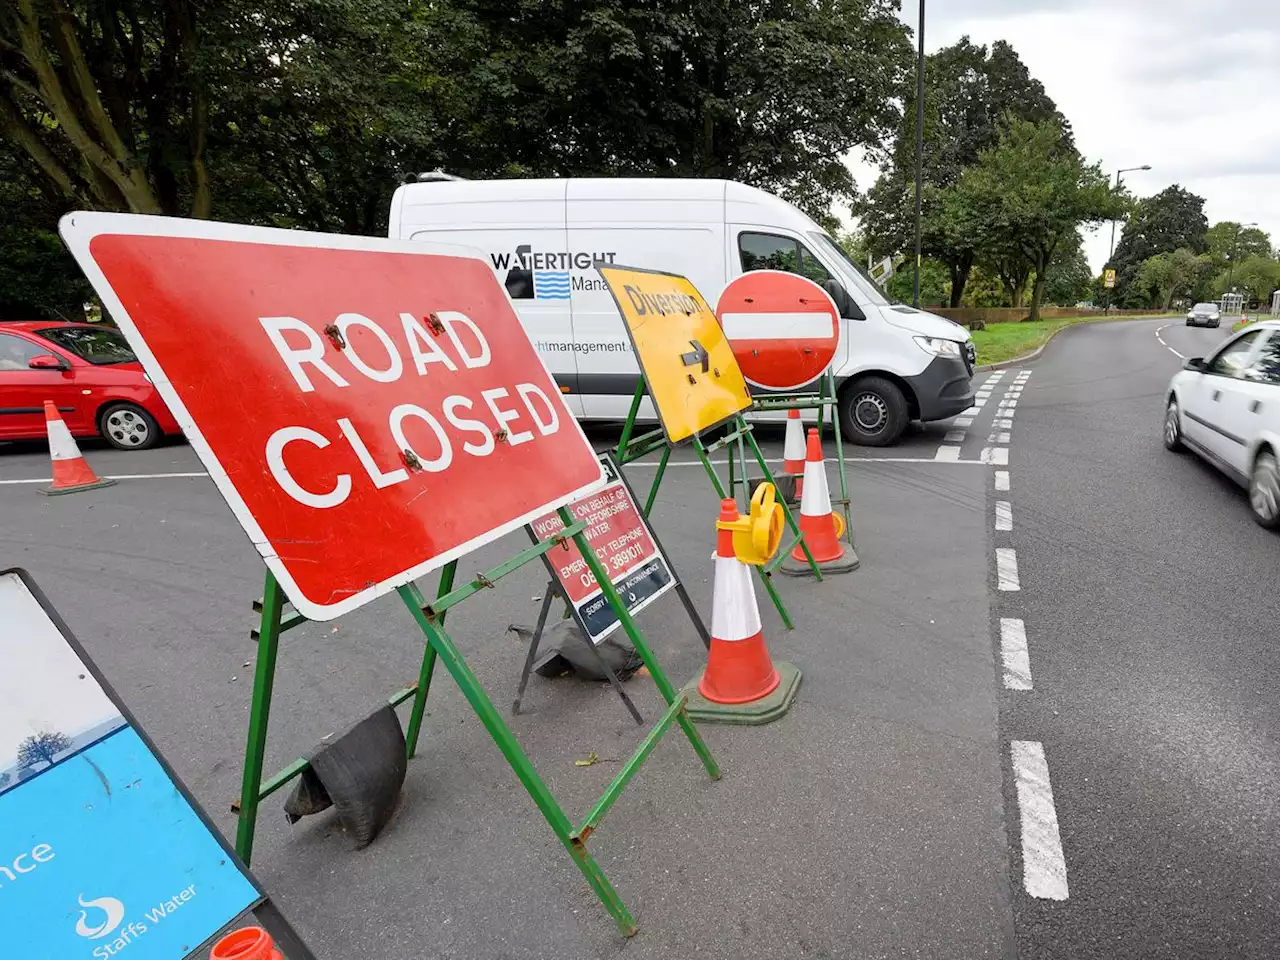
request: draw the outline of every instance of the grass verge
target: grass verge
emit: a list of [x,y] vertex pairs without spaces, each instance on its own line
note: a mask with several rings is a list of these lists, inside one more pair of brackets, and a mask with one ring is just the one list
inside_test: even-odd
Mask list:
[[[1102,318],[1095,317],[1050,319],[1033,322],[1003,323],[989,324],[985,330],[973,331],[971,335],[977,351],[977,365],[983,365],[1003,362],[1029,353],[1044,345],[1056,332],[1064,327],[1085,322],[1096,322]],[[1146,317],[1116,317],[1115,320],[1126,319],[1149,319]]]

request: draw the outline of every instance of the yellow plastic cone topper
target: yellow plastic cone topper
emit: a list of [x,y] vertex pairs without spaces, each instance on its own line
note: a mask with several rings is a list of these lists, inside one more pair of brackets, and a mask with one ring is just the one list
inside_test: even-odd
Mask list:
[[761,483],[752,496],[749,514],[734,521],[717,521],[717,529],[732,530],[734,551],[738,560],[749,565],[763,565],[773,557],[780,545],[785,521],[782,507],[776,503],[776,489],[772,483]]

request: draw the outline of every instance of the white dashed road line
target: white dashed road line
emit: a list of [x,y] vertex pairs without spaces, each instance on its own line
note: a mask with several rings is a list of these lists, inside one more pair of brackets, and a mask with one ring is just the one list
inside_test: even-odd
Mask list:
[[1009,471],[1005,470],[997,470],[995,473],[994,485],[997,492],[1006,492],[1010,490],[1010,478]]
[[1005,687],[1012,690],[1026,691],[1033,689],[1024,622],[1020,619],[1003,617],[1000,621],[1001,633],[1001,650],[1003,669],[1003,682]]
[[1062,901],[1068,898],[1067,873],[1047,764],[1042,744],[1038,742],[1014,740],[1011,744],[1011,757],[1020,811],[1024,889],[1033,897]]
[[953,426],[957,427],[966,428],[973,424],[973,418],[962,416],[956,418],[953,422]]
[[1020,582],[1015,549],[1010,548],[997,548],[996,553],[998,589],[1005,592],[1014,591],[1020,591]]
[[1007,432],[993,432],[988,439],[988,443],[1008,445],[1011,441],[1011,435]]
[[1012,520],[1011,505],[1010,501],[1000,500],[995,502],[995,531],[1012,531]]
[[1170,323],[1162,326],[1155,331],[1156,339],[1169,351],[1181,359],[1187,359],[1186,355],[1183,354],[1168,344],[1162,336],[1162,331],[1176,324]]
[[1008,459],[1009,451],[1007,447],[985,447],[981,453],[981,462],[988,464],[1003,466],[1008,464]]
[[944,445],[939,447],[934,459],[937,461],[947,461],[954,462],[959,461],[962,448],[957,445]]

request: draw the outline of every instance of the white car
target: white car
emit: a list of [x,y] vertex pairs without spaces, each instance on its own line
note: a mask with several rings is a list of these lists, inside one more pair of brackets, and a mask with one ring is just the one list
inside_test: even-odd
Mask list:
[[1168,391],[1163,441],[1169,451],[1191,448],[1248,489],[1250,506],[1257,522],[1267,528],[1280,528],[1280,320],[1256,322],[1223,343],[1209,358],[1191,358],[1173,378]]

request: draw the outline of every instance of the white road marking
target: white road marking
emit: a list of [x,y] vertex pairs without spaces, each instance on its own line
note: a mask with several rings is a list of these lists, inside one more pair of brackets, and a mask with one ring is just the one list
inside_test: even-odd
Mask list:
[[1039,741],[1011,741],[1011,760],[1015,778],[1020,812],[1024,889],[1033,897],[1065,901],[1068,897],[1067,874],[1050,780],[1043,746]]
[[[176,472],[172,473],[137,474],[117,475],[104,475],[101,479],[124,480],[170,478],[197,478],[210,476],[205,472]],[[52,477],[42,478],[14,479],[0,480],[0,485],[47,484],[52,482]]]
[[1002,370],[993,373],[985,380],[983,385],[986,386],[993,385],[999,382],[1004,376],[1006,371]]
[[998,589],[1002,591],[1020,591],[1020,582],[1017,565],[1016,552],[1011,548],[996,548]]
[[1012,523],[1011,502],[1002,500],[995,503],[995,531],[1011,531],[1012,527]]
[[979,407],[975,405],[970,407],[963,411],[962,415],[972,416],[977,414],[979,411]]
[[1009,444],[1011,441],[1011,435],[1007,432],[993,432],[988,439],[988,443],[999,444]]
[[1020,619],[1003,617],[1000,621],[1001,633],[1001,652],[1003,667],[1003,684],[1008,689],[1024,691],[1033,689],[1024,622]]
[[1010,429],[1012,426],[1012,418],[1007,418],[1003,419],[994,419],[993,426],[998,429]]
[[1004,398],[1014,400],[1020,398],[1022,391],[1019,389],[1010,389],[1005,392]]
[[973,417],[965,417],[957,417],[953,422],[953,426],[958,427],[969,427],[973,422]]
[[952,446],[944,445],[939,447],[934,459],[937,461],[959,461],[960,455],[962,448],[959,446]]
[[1180,359],[1187,359],[1186,355],[1182,354],[1167,343],[1162,336],[1162,331],[1176,324],[1170,323],[1162,326],[1155,331],[1156,338],[1163,346]]
[[980,410],[985,404],[987,400],[983,399],[975,398],[974,410]]
[[1010,478],[1009,471],[1005,470],[996,470],[994,484],[996,491],[1002,492],[1006,492],[1010,490]]
[[980,390],[975,393],[975,398],[984,400],[989,398],[991,394],[991,390]]
[[1007,400],[1002,400],[999,406],[1003,409],[1011,411],[1017,408],[1018,403],[1018,399],[1005,399]]
[[1008,447],[985,447],[981,453],[981,462],[1003,466],[1008,464]]
[[947,432],[943,439],[943,443],[962,443],[966,437],[966,431],[962,429],[952,429]]

